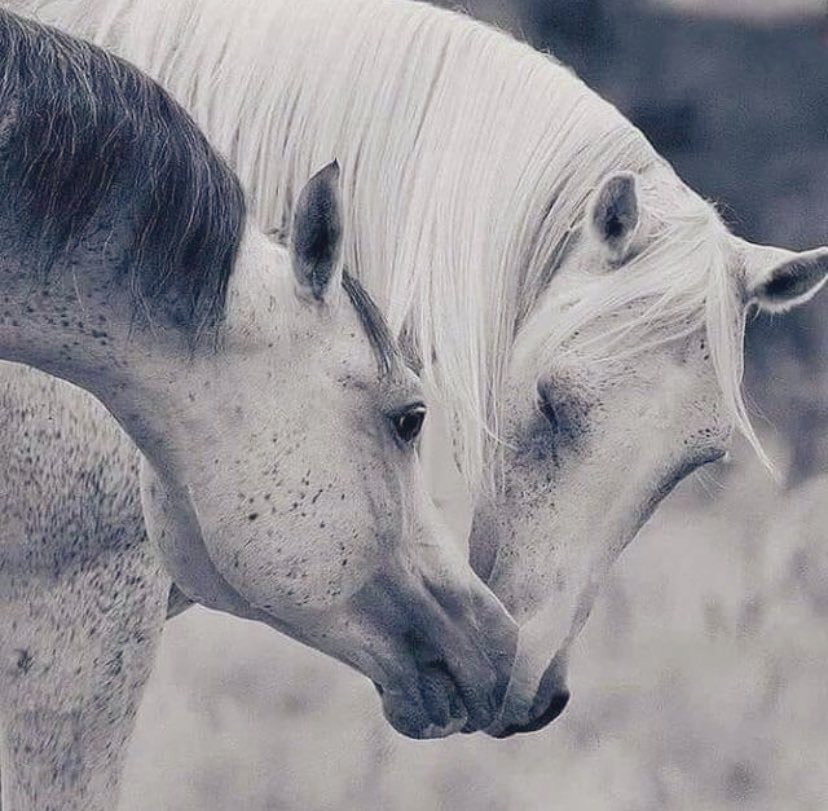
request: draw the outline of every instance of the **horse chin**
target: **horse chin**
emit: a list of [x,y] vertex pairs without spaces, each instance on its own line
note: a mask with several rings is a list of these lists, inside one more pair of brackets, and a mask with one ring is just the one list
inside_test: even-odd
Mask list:
[[385,717],[394,729],[405,737],[418,740],[438,739],[447,737],[456,733],[464,731],[465,721],[461,719],[451,721],[444,725],[432,723],[421,724],[419,720],[404,718],[395,713],[389,713],[386,709]]

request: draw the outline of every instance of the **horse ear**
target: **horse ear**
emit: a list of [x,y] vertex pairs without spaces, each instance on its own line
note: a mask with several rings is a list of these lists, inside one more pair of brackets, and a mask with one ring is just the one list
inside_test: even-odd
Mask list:
[[629,172],[618,172],[609,176],[593,195],[588,212],[589,226],[597,238],[607,251],[612,262],[621,262],[626,256],[637,231],[640,219],[639,197],[636,176]]
[[342,244],[341,201],[339,187],[339,166],[335,159],[312,176],[302,190],[295,210],[290,245],[291,259],[299,294],[320,302],[331,301],[338,293],[341,284],[342,272],[341,254]]
[[799,253],[776,248],[746,244],[744,266],[746,295],[748,303],[756,302],[761,310],[768,312],[784,312],[806,302],[818,292],[828,277],[828,248],[821,248]]

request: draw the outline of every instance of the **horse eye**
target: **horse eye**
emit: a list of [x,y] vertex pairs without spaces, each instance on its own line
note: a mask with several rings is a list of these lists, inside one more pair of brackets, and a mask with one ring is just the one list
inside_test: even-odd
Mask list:
[[400,413],[393,417],[393,422],[394,428],[399,438],[405,443],[411,443],[415,441],[419,435],[422,429],[426,414],[426,407],[422,404],[417,404]]
[[547,421],[553,431],[557,431],[559,427],[559,422],[558,415],[554,407],[545,396],[541,396],[538,401],[538,409]]

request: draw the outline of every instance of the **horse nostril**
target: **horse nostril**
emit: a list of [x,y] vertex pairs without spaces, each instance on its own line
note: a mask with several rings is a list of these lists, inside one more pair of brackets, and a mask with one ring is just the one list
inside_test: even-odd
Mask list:
[[373,682],[374,686],[380,697],[384,696],[384,690],[382,686],[378,683],[377,682]]

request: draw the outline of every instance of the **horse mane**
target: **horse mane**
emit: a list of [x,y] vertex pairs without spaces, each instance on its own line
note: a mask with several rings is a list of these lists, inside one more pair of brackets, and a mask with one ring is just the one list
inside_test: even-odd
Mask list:
[[24,217],[27,238],[47,247],[49,257],[39,272],[48,275],[56,260],[76,246],[98,219],[107,218],[107,205],[127,213],[134,244],[125,250],[116,274],[130,289],[135,305],[150,319],[160,310],[196,337],[204,325],[217,325],[223,312],[226,290],[245,222],[244,197],[238,180],[210,146],[191,119],[168,94],[138,70],[92,45],[0,10],[0,177],[11,211]]
[[[342,164],[347,223],[346,261],[378,298],[392,329],[417,351],[423,377],[449,411],[457,459],[472,491],[491,483],[492,457],[498,447],[500,394],[516,334],[541,303],[571,235],[580,227],[590,195],[610,172],[626,169],[642,176],[668,172],[675,188],[681,184],[638,130],[559,63],[491,27],[422,3],[376,0],[331,3],[320,0],[236,0],[50,0],[43,9],[59,22],[83,31],[151,71],[189,109],[240,174],[264,225],[284,230],[299,189],[314,168],[336,155]],[[758,448],[741,395],[743,322],[722,244],[723,229],[712,207],[692,195],[672,213],[663,208],[664,232],[632,269],[580,307],[572,318],[595,318],[633,298],[650,302],[632,329],[641,349],[694,326],[705,326],[724,399],[738,426]],[[559,337],[574,324],[548,325]]]

